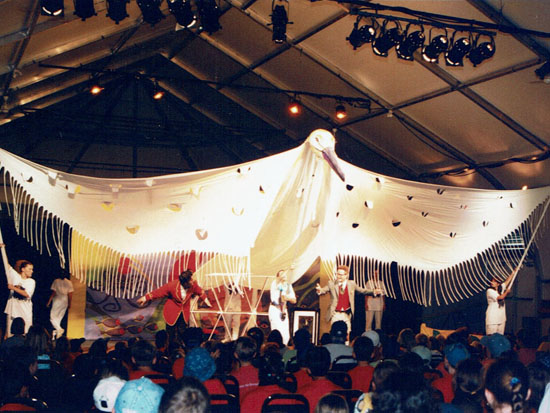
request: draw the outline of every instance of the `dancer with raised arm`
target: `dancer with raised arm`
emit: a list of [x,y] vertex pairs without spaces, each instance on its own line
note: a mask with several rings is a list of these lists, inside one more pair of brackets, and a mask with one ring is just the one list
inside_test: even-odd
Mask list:
[[486,292],[488,307],[487,305],[486,318],[486,335],[490,335],[494,333],[504,334],[506,321],[506,315],[505,298],[510,292],[512,283],[511,282],[514,277],[517,270],[512,272],[508,278],[503,282],[501,283],[494,277],[490,280],[490,285]]
[[272,282],[270,290],[270,298],[271,302],[268,311],[271,330],[279,330],[282,336],[284,345],[286,345],[290,338],[290,333],[288,312],[287,305],[288,302],[295,304],[296,302],[296,296],[291,284],[287,282],[287,270],[281,270],[277,272],[276,279]]

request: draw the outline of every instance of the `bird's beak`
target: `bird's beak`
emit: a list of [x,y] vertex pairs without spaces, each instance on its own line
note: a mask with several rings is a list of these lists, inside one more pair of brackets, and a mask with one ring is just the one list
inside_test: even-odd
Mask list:
[[327,162],[330,166],[331,168],[338,176],[344,183],[345,181],[345,175],[341,168],[340,168],[336,154],[333,148],[324,148],[322,151],[323,157]]

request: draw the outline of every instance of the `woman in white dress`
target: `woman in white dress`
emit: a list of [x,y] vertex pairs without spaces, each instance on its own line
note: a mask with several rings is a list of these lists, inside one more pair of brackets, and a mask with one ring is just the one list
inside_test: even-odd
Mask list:
[[65,330],[61,327],[61,323],[66,311],[70,308],[72,300],[72,295],[74,290],[72,282],[70,281],[68,272],[65,272],[61,278],[56,278],[53,282],[51,286],[52,293],[48,301],[47,306],[52,305],[50,315],[50,321],[54,329],[54,337],[61,337],[64,333]]
[[7,287],[11,291],[5,308],[5,312],[7,316],[6,325],[6,337],[11,337],[11,323],[15,318],[20,317],[25,321],[25,335],[33,323],[33,311],[32,298],[35,288],[35,280],[31,279],[33,272],[33,264],[25,260],[18,260],[15,265],[15,269],[9,264],[5,248],[5,244],[1,243],[0,247],[8,284]]
[[289,319],[288,315],[287,302],[294,304],[296,303],[296,296],[291,284],[287,282],[287,274],[286,270],[279,270],[275,279],[272,283],[270,290],[270,299],[271,301],[268,312],[271,328],[271,330],[279,330],[282,336],[284,345],[286,345],[290,338]]
[[513,273],[507,280],[501,283],[494,278],[491,279],[489,287],[486,294],[488,304],[486,314],[486,335],[490,335],[496,333],[504,334],[505,329],[506,317],[505,299],[510,291],[510,281],[512,278]]

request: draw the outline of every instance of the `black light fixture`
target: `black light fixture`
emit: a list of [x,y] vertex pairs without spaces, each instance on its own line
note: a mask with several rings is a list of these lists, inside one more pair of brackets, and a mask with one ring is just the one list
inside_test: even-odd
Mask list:
[[40,2],[41,10],[41,14],[48,16],[64,16],[64,4],[63,0],[41,0]]
[[430,41],[428,45],[423,48],[422,52],[422,56],[425,61],[432,63],[437,63],[439,59],[439,55],[447,50],[449,45],[449,41],[447,36],[447,32],[445,30],[445,35],[438,35],[432,38],[431,35],[431,29],[430,31]]
[[445,60],[447,66],[463,66],[463,59],[468,53],[471,49],[471,39],[468,37],[461,37],[456,40],[455,39],[457,31],[452,35],[451,43],[451,47],[445,54]]
[[403,39],[403,34],[402,36],[400,25],[398,21],[394,21],[395,27],[387,29],[388,20],[385,20],[382,26],[380,35],[376,38],[372,44],[372,48],[374,53],[379,56],[386,57],[388,56],[388,51],[393,47],[400,43]]
[[275,5],[275,0],[273,0],[272,5],[271,24],[273,27],[273,31],[272,40],[276,43],[284,43],[286,40],[286,30],[288,22],[288,15],[286,7],[288,7],[288,1],[278,1],[279,4]]
[[198,12],[200,19],[200,28],[204,31],[210,34],[214,33],[221,29],[221,25],[219,23],[219,18],[221,14],[220,10],[215,0],[198,0],[196,4],[197,6]]
[[160,7],[162,0],[137,0],[137,3],[142,13],[143,20],[153,26],[161,21],[165,17],[160,9]]
[[167,0],[170,12],[174,15],[178,24],[186,28],[190,28],[194,26],[197,20],[192,8],[190,0]]
[[476,37],[471,50],[469,54],[468,53],[468,58],[475,67],[484,61],[490,58],[494,55],[495,51],[495,47],[494,38],[489,35],[490,41],[480,42],[480,33]]
[[550,83],[550,61],[546,61],[542,66],[535,70],[535,73],[538,78],[542,80],[546,83]]
[[414,52],[419,48],[423,47],[425,39],[424,30],[422,25],[419,30],[409,33],[410,23],[406,28],[404,35],[403,34],[404,39],[402,42],[396,45],[396,51],[398,58],[405,60],[412,61]]
[[341,121],[347,118],[347,112],[343,104],[338,104],[335,109],[335,116],[337,120]]
[[107,16],[117,24],[124,19],[129,16],[126,10],[126,6],[129,0],[107,0]]
[[366,43],[371,43],[375,39],[376,35],[376,28],[375,26],[376,22],[373,18],[372,24],[366,24],[360,27],[359,26],[360,21],[362,17],[358,17],[350,34],[346,39],[352,46],[354,50],[360,47]]
[[74,0],[74,14],[79,17],[84,21],[84,20],[98,14],[95,11],[94,4],[94,0]]

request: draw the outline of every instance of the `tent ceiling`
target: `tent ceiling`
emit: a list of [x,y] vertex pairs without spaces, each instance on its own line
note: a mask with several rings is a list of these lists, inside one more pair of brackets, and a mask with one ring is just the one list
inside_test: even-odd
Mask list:
[[[84,21],[73,15],[73,1],[65,1],[65,17],[40,16],[40,0],[0,0],[0,92],[3,96],[0,118],[0,146],[21,156],[64,171],[99,176],[142,176],[211,168],[267,156],[297,146],[315,128],[336,129],[339,156],[364,168],[399,177],[470,187],[514,189],[550,185],[550,161],[497,163],[513,158],[536,156],[548,151],[550,139],[550,86],[533,73],[550,56],[550,37],[497,33],[495,56],[474,68],[469,62],[457,69],[440,64],[428,64],[416,55],[414,63],[397,59],[393,50],[387,58],[375,56],[368,44],[356,50],[346,41],[355,21],[348,5],[330,1],[291,0],[287,43],[274,44],[270,24],[271,0],[222,0],[221,30],[210,35],[194,29],[175,30],[176,24],[165,0],[161,6],[166,18],[153,27],[143,21],[136,0],[131,0],[127,7],[129,17],[116,24],[106,16],[106,0],[94,0],[97,15]],[[446,1],[380,0],[376,3],[541,31],[550,27],[550,3],[540,0],[450,0]],[[299,94],[305,110],[300,117],[290,118],[285,109],[293,93],[274,93],[281,90],[371,99],[370,111],[360,105],[346,105],[349,117],[341,124],[332,117],[337,100]],[[92,75],[106,88],[95,98],[87,92]],[[159,102],[151,99],[155,79],[168,94]],[[436,176],[441,172],[467,168],[480,167],[463,173]]]

